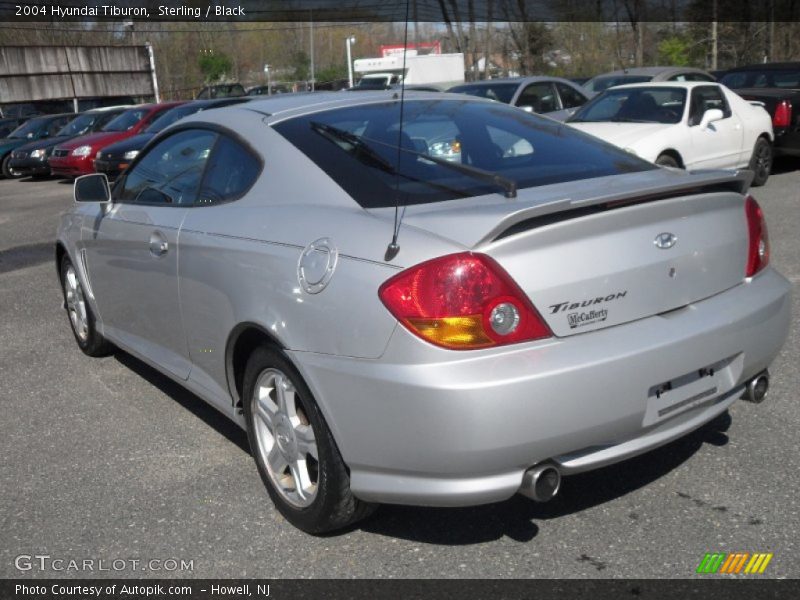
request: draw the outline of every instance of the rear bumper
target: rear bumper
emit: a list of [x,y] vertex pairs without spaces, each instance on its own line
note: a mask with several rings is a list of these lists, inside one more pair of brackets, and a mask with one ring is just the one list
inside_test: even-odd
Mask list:
[[775,156],[800,156],[800,129],[777,129],[774,134],[773,152]]
[[[411,504],[453,506],[485,503],[506,499],[519,490],[524,470],[547,459],[559,463],[565,474],[593,469],[640,454],[690,432],[727,409],[740,395],[744,382],[768,366],[780,350],[788,330],[790,315],[790,284],[770,268],[755,278],[719,295],[666,314],[571,337],[467,353],[435,349],[398,326],[383,357],[375,361],[299,352],[290,353],[318,400],[351,473],[352,492],[366,500]],[[656,399],[655,388],[666,382],[676,382],[674,390]],[[715,366],[715,375],[697,379],[698,369]]]

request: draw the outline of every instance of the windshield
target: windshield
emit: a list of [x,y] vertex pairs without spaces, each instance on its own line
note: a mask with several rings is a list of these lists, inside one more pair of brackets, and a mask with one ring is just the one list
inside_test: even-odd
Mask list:
[[55,134],[58,136],[76,136],[81,135],[89,131],[89,130],[94,123],[97,117],[97,114],[88,113],[77,117],[68,123]]
[[[402,204],[420,204],[488,194],[501,194],[509,181],[520,189],[560,182],[653,169],[653,165],[562,124],[506,106],[465,100],[414,100],[404,102],[402,134],[399,129],[400,102],[362,105],[301,116],[276,124],[273,128],[296,146],[340,185],[363,208],[393,207],[399,191]],[[499,176],[503,181],[489,182],[482,176],[489,173]]]
[[754,70],[729,73],[723,76],[721,83],[732,89],[773,87],[780,88],[800,89],[800,70],[775,70],[763,71]]
[[169,110],[156,119],[152,124],[144,130],[148,133],[157,133],[184,117],[199,111],[203,108],[202,104],[187,104]]
[[568,122],[623,122],[676,124],[680,122],[683,116],[686,99],[686,90],[682,88],[658,87],[645,87],[641,88],[625,88],[608,90],[588,103],[571,118]]
[[35,139],[45,122],[45,119],[32,119],[23,124],[9,134],[8,138],[21,139]]
[[128,130],[135,126],[147,113],[149,109],[145,108],[134,108],[124,112],[108,123],[103,129],[103,131],[112,132],[123,132]]
[[611,87],[628,84],[648,82],[652,80],[652,76],[633,75],[616,75],[612,76],[605,76],[595,78],[586,83],[584,87],[589,91],[595,93],[600,93]]
[[511,102],[513,96],[517,88],[519,87],[517,83],[496,83],[498,84],[470,85],[457,86],[449,89],[448,92],[466,94],[494,100],[507,104]]

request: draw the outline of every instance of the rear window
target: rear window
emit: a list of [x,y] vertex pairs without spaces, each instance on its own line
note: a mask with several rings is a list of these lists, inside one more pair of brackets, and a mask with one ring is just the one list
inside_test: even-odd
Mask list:
[[448,92],[465,94],[495,100],[506,104],[510,103],[519,85],[518,83],[499,83],[497,84],[486,84],[457,86],[448,90]]
[[515,181],[520,189],[561,182],[655,169],[653,165],[617,148],[561,124],[503,105],[473,101],[443,100],[415,100],[404,103],[402,134],[399,127],[400,102],[391,102],[357,106],[301,116],[276,124],[274,128],[320,167],[364,208],[394,207],[398,192],[401,204],[421,204],[502,192],[501,188],[473,176],[426,159],[427,155],[448,163],[477,168]]
[[800,89],[800,70],[768,70],[760,71],[755,70],[751,71],[739,71],[727,74],[723,77],[721,82],[731,89],[775,87],[779,88]]
[[652,80],[652,76],[618,75],[620,76],[607,76],[595,78],[585,84],[585,88],[591,92],[598,93],[615,86],[628,84],[648,82]]

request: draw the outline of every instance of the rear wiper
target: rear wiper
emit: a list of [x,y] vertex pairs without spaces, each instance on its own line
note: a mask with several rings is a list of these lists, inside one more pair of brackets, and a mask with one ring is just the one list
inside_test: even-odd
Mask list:
[[[517,182],[497,174],[475,167],[452,162],[447,160],[400,147],[402,152],[420,157],[424,160],[428,161],[471,177],[475,179],[489,183],[505,190],[505,198],[517,198]],[[311,127],[323,135],[349,143],[360,152],[376,163],[384,170],[390,173],[397,173],[397,169],[366,144],[361,137],[341,129],[319,122],[311,122]],[[398,147],[371,139],[374,144],[384,145],[393,149]]]
[[466,175],[478,180],[484,181],[504,189],[506,198],[517,198],[517,182],[492,172],[481,169],[476,167],[453,162],[426,154],[403,149],[403,151],[420,157],[425,160]]
[[[339,141],[343,141],[351,145],[356,152],[369,160],[374,166],[391,174],[397,174],[395,167],[370,147],[358,136],[347,131],[319,122],[311,122],[310,125],[317,132],[335,142]],[[356,155],[356,158],[362,158]]]

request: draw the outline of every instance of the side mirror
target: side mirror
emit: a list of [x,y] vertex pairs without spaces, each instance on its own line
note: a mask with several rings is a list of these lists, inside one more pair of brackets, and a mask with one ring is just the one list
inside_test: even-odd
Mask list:
[[724,115],[723,111],[719,109],[707,109],[704,114],[699,125],[701,129],[706,129],[712,123],[723,119]]
[[82,176],[77,178],[74,185],[74,200],[77,202],[87,202],[110,203],[111,197],[109,183],[106,174],[102,173],[95,173]]

